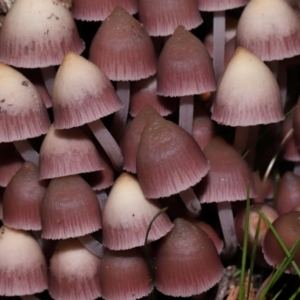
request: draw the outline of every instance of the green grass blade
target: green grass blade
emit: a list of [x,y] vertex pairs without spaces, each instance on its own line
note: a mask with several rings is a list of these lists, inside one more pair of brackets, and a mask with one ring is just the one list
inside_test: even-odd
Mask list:
[[240,287],[239,291],[238,300],[243,300],[244,298],[244,284],[246,269],[247,249],[248,242],[249,222],[250,203],[249,192],[249,183],[248,181],[247,190],[246,210],[245,221],[245,230],[243,244],[242,263],[241,270],[240,283]]
[[300,287],[298,287],[298,288],[295,292],[289,299],[290,300],[298,299],[297,298],[298,294],[299,296],[300,291]]
[[258,221],[258,222],[255,234],[252,251],[251,253],[250,268],[249,278],[250,284],[248,284],[247,294],[247,298],[245,299],[249,299],[251,285],[251,281],[252,279],[255,262],[257,246],[259,233],[260,226],[261,220],[261,216]]

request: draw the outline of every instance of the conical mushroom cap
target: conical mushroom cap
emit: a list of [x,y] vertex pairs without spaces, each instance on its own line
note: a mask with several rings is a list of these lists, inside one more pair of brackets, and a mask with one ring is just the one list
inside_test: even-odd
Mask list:
[[248,126],[262,124],[266,124],[278,122],[284,119],[279,88],[277,83],[271,71],[260,59],[244,48],[238,47],[233,57],[229,63],[218,84],[215,101],[212,107],[212,119],[221,124],[232,126]]
[[71,176],[53,179],[50,183],[42,201],[41,213],[42,221],[42,237],[46,239],[66,239],[85,235],[94,232],[101,228],[101,221],[100,208],[97,197],[91,187],[78,175]]
[[[116,181],[113,186],[104,207],[102,215],[103,221],[103,245],[110,249],[115,250],[129,249],[140,246],[144,244],[148,226],[156,214],[160,211],[161,207],[157,200],[149,200],[144,196],[137,180],[134,176],[127,173],[122,173]],[[164,213],[157,217],[152,225],[149,235],[149,241],[157,240],[169,232],[173,226],[167,215]]]
[[102,69],[109,79],[118,81],[139,80],[155,74],[156,70],[156,60],[154,48],[150,37],[143,27],[143,25],[130,15],[121,7],[117,7],[103,23],[97,32],[92,42],[90,50],[90,55],[89,59]]
[[61,240],[57,245],[54,253],[50,260],[49,291],[50,295],[55,299],[60,300],[69,300],[80,299],[85,300],[94,299],[101,297],[100,276],[100,259],[89,251],[76,239]]
[[1,30],[0,45],[0,60],[8,64],[19,67],[28,68],[46,67],[52,65],[59,65],[62,61],[64,56],[67,51],[73,51],[80,54],[84,49],[84,44],[81,40],[78,34],[75,23],[69,10],[64,7],[60,1],[54,0],[16,0],[14,4],[7,14]]
[[199,182],[207,173],[209,168],[208,162],[202,151],[194,139],[184,130],[177,125],[165,119],[158,115],[151,115],[148,119],[144,129],[142,133],[137,155],[137,170],[138,180],[145,196],[149,198],[156,198],[167,197],[185,190]]
[[23,163],[23,160],[12,143],[0,143],[0,186],[2,187],[6,187],[10,181],[11,179],[15,174],[21,167]]
[[39,176],[40,180],[45,179],[54,178],[76,174],[96,171],[104,169],[103,161],[99,155],[94,144],[92,142],[85,134],[81,128],[76,128],[61,130],[56,130],[52,124],[42,144],[40,152],[40,164],[39,168],[40,172]]
[[124,133],[120,142],[120,147],[122,151],[124,158],[124,164],[123,169],[127,171],[132,173],[136,173],[136,160],[138,148],[142,133],[147,121],[149,116],[157,113],[151,106],[147,105],[142,109],[129,125],[126,129]]
[[201,203],[205,203],[229,201],[243,200],[247,198],[247,188],[249,182],[249,194],[250,198],[256,197],[256,193],[253,180],[252,174],[246,162],[238,152],[233,147],[228,144],[220,137],[214,137],[204,149],[204,153],[209,161],[210,163],[210,169],[206,177],[200,182],[195,191]]
[[47,277],[47,266],[45,258],[39,245],[29,232],[21,230],[17,230],[2,226],[0,230],[0,296],[28,295],[41,292],[48,288]]
[[250,1],[248,0],[198,0],[198,9],[201,11],[220,11],[232,9],[244,6]]
[[[300,211],[291,211],[291,212],[284,214],[280,216],[274,221],[273,226],[285,245],[288,250],[292,250],[291,249],[299,238],[300,224]],[[286,255],[276,238],[270,229],[266,233],[265,239],[263,241],[263,250],[264,256],[268,264],[275,268],[277,268],[286,256]],[[298,250],[294,256],[294,260],[298,266],[300,262],[300,251]],[[286,272],[291,273],[296,273],[294,267],[290,264],[286,270]]]
[[3,220],[4,224],[12,228],[28,230],[41,230],[42,227],[40,211],[42,199],[46,190],[46,184],[38,181],[38,167],[30,162],[25,162],[12,179],[5,190],[3,197],[3,211],[4,209]]
[[192,0],[178,0],[174,1],[170,0],[154,0],[150,1],[144,0],[139,0],[139,15],[141,22],[145,27],[150,36],[167,36],[173,34],[173,33],[177,26],[182,25],[190,30],[199,26],[203,21],[200,14],[198,10],[196,1]]
[[211,59],[203,43],[196,37],[182,26],[178,26],[173,34],[166,43],[158,59],[157,74],[157,94],[164,96],[169,96],[173,97],[180,96],[194,95],[216,90],[216,82]]
[[150,294],[153,288],[150,272],[146,261],[142,256],[138,249],[134,248],[129,250],[115,251],[106,250],[100,268],[100,282],[104,299],[125,300],[132,300],[141,298]]
[[295,56],[300,54],[300,20],[298,15],[293,10],[286,1],[278,0],[251,0],[244,10],[239,20],[237,30],[237,44],[247,49],[264,61],[279,60],[286,58]]
[[53,86],[52,97],[54,116],[54,125],[56,129],[65,129],[80,126],[106,116],[115,112],[120,109],[123,105],[116,93],[110,81],[104,73],[95,65],[89,61],[73,52],[68,52],[65,57],[57,72]]
[[132,15],[137,13],[138,7],[138,0],[100,0],[102,1],[96,0],[73,0],[72,13],[75,19],[90,21],[102,21],[106,19],[116,6],[120,6],[124,8],[128,13]]
[[0,142],[8,142],[36,137],[46,133],[50,125],[50,121],[44,103],[33,84],[24,76],[13,68],[2,63],[0,63],[0,82],[1,86],[0,95]]
[[187,297],[205,292],[216,284],[221,278],[223,274],[223,267],[217,251],[213,243],[204,231],[197,226],[183,219],[178,218],[174,222],[174,226],[171,232],[160,240],[157,246],[154,263],[155,265],[155,285],[158,290],[164,294],[176,297]]

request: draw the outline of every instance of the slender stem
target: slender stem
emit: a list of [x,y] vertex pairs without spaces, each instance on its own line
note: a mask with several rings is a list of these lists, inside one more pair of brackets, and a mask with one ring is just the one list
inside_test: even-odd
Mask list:
[[278,62],[278,67],[277,80],[280,90],[281,97],[282,101],[283,108],[284,108],[286,103],[287,89],[287,67],[285,63]]
[[50,95],[52,95],[52,91],[54,80],[56,75],[56,71],[54,66],[48,66],[50,67],[42,68],[41,69],[42,75],[44,79],[45,85]]
[[229,203],[228,201],[225,202],[217,203],[218,209],[219,218],[223,234],[225,247],[224,248],[222,254],[223,257],[227,259],[232,258],[235,254],[237,250],[237,242],[234,224],[234,219],[230,201]]
[[100,144],[108,156],[112,163],[115,169],[120,172],[122,170],[123,164],[123,157],[119,146],[111,134],[107,129],[101,120],[99,119],[88,124],[93,133]]
[[214,12],[213,23],[213,64],[216,80],[218,81],[224,69],[224,65],[225,43],[225,23],[226,25],[225,11],[216,11],[218,12]]
[[184,203],[187,209],[190,216],[194,218],[198,217],[201,211],[201,204],[199,200],[195,194],[192,188],[188,188],[188,189],[179,193],[180,197]]
[[100,258],[103,258],[104,256],[104,248],[102,244],[96,240],[91,234],[79,237],[78,238],[78,239],[85,248],[89,251],[95,255]]
[[116,90],[117,94],[124,106],[114,114],[114,118],[112,123],[111,130],[112,135],[115,137],[116,141],[119,141],[125,129],[127,119],[128,115],[130,99],[130,82],[128,81],[118,81],[116,86]]
[[242,126],[237,126],[235,131],[234,148],[241,154],[245,152],[247,145],[249,133],[249,126],[241,127]]
[[13,142],[14,145],[17,150],[25,161],[29,161],[33,163],[37,166],[39,165],[39,153],[35,151],[27,139],[26,140],[16,141]]
[[104,206],[106,202],[107,198],[108,197],[106,192],[104,191],[106,190],[99,190],[101,191],[96,191],[96,193],[100,207],[101,211],[103,211]]
[[179,119],[179,126],[189,133],[190,134],[192,134],[193,127],[193,123],[194,103],[194,96],[190,95],[188,96],[186,96],[180,97]]

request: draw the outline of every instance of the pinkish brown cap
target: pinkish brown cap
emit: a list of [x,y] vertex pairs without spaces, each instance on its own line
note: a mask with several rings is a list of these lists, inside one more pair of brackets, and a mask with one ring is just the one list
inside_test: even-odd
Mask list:
[[92,142],[79,127],[65,130],[56,130],[52,124],[42,144],[40,152],[40,164],[39,168],[40,172],[39,176],[40,180],[54,178],[76,174],[96,171],[104,169],[103,161],[97,152],[96,148]]
[[47,0],[43,1],[37,0],[17,0],[7,14],[1,30],[0,45],[0,60],[7,64],[19,67],[28,68],[46,67],[52,65],[59,65],[62,61],[64,56],[67,51],[73,51],[80,54],[84,49],[84,44],[78,34],[75,23],[69,10],[64,7],[58,0]]
[[165,116],[169,115],[175,111],[178,107],[178,98],[169,98],[163,97],[157,94],[157,81],[156,76],[151,76],[151,77],[138,81],[131,83],[130,108],[130,116],[135,117],[142,109],[142,108],[148,105],[152,106],[161,116]]
[[279,182],[277,193],[276,201],[275,203],[275,207],[280,214],[283,214],[288,212],[295,208],[295,207],[300,205],[300,177],[297,175],[289,171],[288,171],[284,173]]
[[25,77],[20,73],[11,67],[0,62],[0,82],[1,86],[0,97],[0,142],[8,142],[27,139],[39,136],[46,133],[50,125],[50,122],[47,111],[41,98],[33,84]]
[[244,6],[250,1],[248,0],[198,0],[198,9],[201,11],[222,11],[237,8],[243,6]]
[[23,160],[12,143],[0,143],[0,186],[2,187],[6,187],[11,179],[15,174],[21,167],[23,163]]
[[196,37],[182,26],[178,26],[173,34],[166,43],[158,59],[157,72],[157,94],[164,96],[169,96],[173,97],[180,96],[194,95],[216,90],[216,82],[211,59],[203,43]]
[[90,50],[90,55],[89,59],[98,66],[107,75],[110,80],[123,81],[143,79],[155,74],[156,70],[156,60],[154,48],[150,37],[143,27],[143,25],[130,15],[121,7],[117,7],[102,24],[96,34],[92,42]]
[[46,239],[66,239],[85,235],[101,229],[101,221],[100,208],[97,197],[91,187],[78,175],[74,175],[72,176],[64,177],[51,180],[42,202],[41,212],[42,222],[42,237]]
[[104,299],[108,299],[121,300],[125,299],[130,300],[138,299],[148,295],[153,290],[153,286],[149,269],[146,261],[138,249],[134,248],[129,250],[115,251],[106,250],[100,268],[100,283],[102,291],[102,295]]
[[54,127],[57,129],[65,129],[80,126],[106,116],[115,112],[120,109],[123,105],[116,93],[110,81],[104,73],[95,65],[89,61],[73,52],[68,52],[65,56],[57,72],[53,86],[52,97],[54,117]]
[[159,241],[155,255],[155,285],[158,290],[164,294],[175,297],[187,297],[205,292],[219,282],[223,274],[223,267],[216,249],[212,241],[202,229],[183,219],[178,218],[174,222],[174,226],[171,232]]
[[54,299],[61,300],[69,300],[80,299],[85,300],[94,299],[101,297],[100,276],[100,259],[89,251],[80,243],[78,239],[61,240],[57,245],[54,253],[50,260],[49,275],[49,293]]
[[3,223],[11,228],[29,230],[41,230],[42,227],[40,211],[42,199],[46,190],[46,182],[38,182],[38,167],[30,162],[25,162],[20,169],[14,176],[6,188],[3,198]]
[[73,2],[72,11],[73,17],[76,19],[90,21],[103,21],[108,17],[115,7],[120,6],[124,8],[128,13],[132,15],[137,13],[138,7],[138,0],[100,0],[102,1],[96,0],[74,0]]
[[243,200],[247,198],[247,187],[249,181],[249,194],[250,198],[256,197],[256,194],[252,174],[246,162],[238,152],[232,146],[228,144],[220,137],[214,137],[204,149],[204,153],[209,161],[210,165],[210,169],[207,176],[201,181],[197,187],[196,193],[201,203],[205,203],[229,201]]
[[120,142],[120,147],[124,158],[124,162],[123,169],[127,171],[132,173],[136,173],[136,158],[139,144],[142,132],[144,128],[149,116],[157,114],[153,107],[148,105],[142,109],[129,125],[126,129],[124,133]]
[[194,139],[187,132],[171,121],[167,121],[161,116],[153,114],[149,117],[142,133],[137,155],[137,170],[138,180],[145,196],[149,198],[154,198],[167,197],[185,190],[199,182],[207,173],[209,169],[209,165],[207,160],[202,151]]
[[248,126],[262,124],[267,124],[282,121],[284,118],[279,88],[277,83],[270,69],[256,56],[244,48],[238,47],[233,57],[227,66],[218,84],[215,100],[212,107],[212,119],[218,123],[231,126]]
[[192,0],[178,0],[174,1],[166,0],[154,0],[150,1],[144,0],[139,0],[139,16],[141,21],[145,27],[150,36],[165,36],[172,35],[175,30],[177,26],[182,25],[189,30],[197,27],[203,23],[201,16],[198,10],[196,1]]
[[0,284],[0,296],[30,295],[41,292],[48,288],[47,275],[47,264],[41,248],[31,234],[25,231],[12,229],[3,225],[0,229],[0,275],[1,279]]
[[237,31],[237,44],[247,49],[265,61],[280,60],[300,54],[300,21],[299,17],[285,1],[279,0],[251,0],[244,10],[239,20]]
[[[150,200],[145,197],[137,180],[134,176],[127,173],[122,173],[114,184],[110,192],[102,213],[103,235],[103,245],[112,250],[119,250],[128,249],[144,245],[147,229],[154,216],[162,209],[157,200]],[[168,233],[172,229],[173,225],[165,213],[155,219],[150,231],[148,240],[153,241],[157,240]]]
[[[292,211],[278,217],[272,225],[282,240],[288,250],[292,250],[291,249],[299,238],[300,222],[300,211]],[[266,233],[265,239],[263,241],[263,250],[264,256],[268,264],[275,268],[277,268],[286,256],[282,248],[278,242],[276,238],[270,229]],[[298,250],[294,256],[294,260],[298,266],[300,263],[300,251]],[[295,273],[295,269],[290,264],[285,272],[290,273]]]
[[[299,162],[300,160],[300,156],[299,149],[297,146],[297,137],[298,133],[296,128],[291,134],[286,141],[282,147],[282,149],[281,153],[284,160],[295,162]],[[288,114],[286,118],[282,124],[281,129],[280,135],[281,141],[283,141],[293,128],[294,120],[298,117],[294,116],[295,110],[294,112],[294,109],[292,112]]]

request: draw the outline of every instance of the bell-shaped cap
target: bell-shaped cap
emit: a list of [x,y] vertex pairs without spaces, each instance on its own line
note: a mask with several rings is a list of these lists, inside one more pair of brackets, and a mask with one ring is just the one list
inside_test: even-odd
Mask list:
[[80,126],[106,116],[115,112],[120,109],[123,105],[116,93],[110,81],[104,73],[95,65],[91,62],[73,52],[68,52],[65,56],[62,63],[59,68],[54,81],[52,94],[52,98],[54,117],[54,127],[57,129],[65,129]]
[[8,226],[16,229],[33,230],[41,230],[42,226],[40,212],[42,199],[46,190],[46,182],[38,182],[38,167],[30,162],[25,162],[12,179],[6,188],[3,197],[3,223]]
[[0,186],[2,187],[6,187],[10,181],[11,179],[15,174],[21,167],[23,163],[23,159],[22,158],[12,143],[0,143]]
[[251,0],[244,10],[239,20],[237,30],[237,44],[247,49],[264,61],[281,60],[285,58],[292,57],[300,54],[300,20],[298,16],[286,1],[280,0]]
[[130,300],[139,299],[150,294],[153,288],[150,272],[146,261],[138,249],[134,248],[129,250],[116,251],[106,250],[100,268],[100,282],[103,298],[109,300],[109,299],[120,300]]
[[[103,235],[103,245],[112,250],[119,250],[128,249],[140,246],[144,244],[148,227],[153,218],[161,209],[161,207],[157,200],[149,199],[145,198],[138,182],[134,176],[127,173],[122,173],[114,184],[110,192],[102,213]],[[173,225],[166,214],[164,213],[157,217],[152,225],[148,238],[149,241],[153,241],[158,239],[165,235],[172,229]]]
[[50,121],[48,116],[47,111],[42,99],[33,84],[24,76],[19,72],[7,65],[0,63],[0,83],[1,87],[0,94],[0,142],[8,142],[27,139],[36,137],[46,133],[50,125]]
[[145,27],[150,36],[167,36],[172,35],[175,30],[177,26],[182,25],[189,30],[197,27],[204,22],[198,10],[196,1],[192,0],[178,0],[174,1],[166,0],[154,0],[150,1],[144,0],[139,0],[139,16],[141,21]]
[[156,70],[156,60],[154,48],[150,37],[141,23],[140,23],[121,7],[116,7],[112,13],[104,21],[97,32],[91,44],[89,59],[98,66],[107,75],[110,80],[123,81],[143,79],[155,74]]
[[276,200],[275,205],[276,210],[280,213],[278,214],[283,214],[288,212],[295,208],[295,207],[300,205],[300,177],[297,175],[289,171],[288,171],[284,173],[284,174],[280,179],[278,187]]
[[248,0],[197,0],[198,2],[198,9],[201,11],[222,11],[236,8],[244,6],[250,1]]
[[145,196],[149,198],[156,198],[167,197],[185,190],[199,182],[207,173],[209,169],[209,165],[207,160],[196,141],[184,130],[174,123],[166,120],[161,116],[153,114],[149,117],[142,133],[137,155],[137,176],[142,189]]
[[125,130],[120,142],[120,147],[124,158],[124,162],[123,169],[127,171],[132,173],[136,173],[136,158],[141,135],[149,116],[157,114],[157,112],[150,106],[148,105],[143,108],[128,126]]
[[80,54],[84,49],[84,44],[78,34],[75,23],[69,10],[62,5],[61,1],[55,0],[16,0],[14,4],[7,14],[1,30],[0,45],[0,61],[17,67],[30,68],[46,67],[53,65],[59,65],[62,61],[64,56],[67,51],[73,51]]
[[178,103],[177,98],[169,98],[163,97],[157,94],[157,80],[156,76],[151,76],[151,77],[134,82],[131,83],[130,106],[129,112],[132,117],[134,117],[147,105],[152,106],[161,116],[165,116],[169,115],[175,111],[178,107]]
[[30,295],[41,292],[48,288],[47,275],[47,264],[41,248],[37,242],[30,233],[22,230],[16,230],[5,226],[1,226],[0,231],[0,296]]
[[76,299],[87,300],[94,299],[101,297],[100,278],[100,259],[89,251],[80,243],[78,239],[61,240],[57,245],[55,251],[50,260],[49,275],[49,293],[54,299],[61,300],[72,300]]
[[174,222],[174,226],[171,232],[159,241],[155,254],[155,285],[158,290],[164,294],[175,297],[187,297],[205,292],[219,282],[223,274],[224,270],[216,248],[211,240],[204,231],[197,226],[183,219],[178,218]]
[[157,94],[164,96],[169,96],[173,97],[180,96],[194,95],[216,90],[216,82],[211,59],[203,43],[196,37],[182,26],[178,26],[172,36],[167,41],[158,59],[157,72]]
[[138,7],[138,0],[100,0],[102,1],[96,0],[73,0],[72,10],[72,14],[75,19],[89,21],[103,21],[108,17],[115,7],[120,6],[124,8],[128,13],[132,15],[137,13]]
[[56,130],[52,124],[42,144],[40,152],[40,164],[39,168],[40,172],[39,176],[40,180],[54,178],[76,174],[96,171],[104,169],[103,161],[99,155],[95,146],[89,138],[85,134],[81,128],[76,128],[61,130]]
[[[297,241],[299,237],[300,225],[300,211],[292,211],[282,215],[277,218],[272,225],[288,250],[292,250],[291,249]],[[263,241],[263,251],[265,259],[270,266],[277,268],[286,256],[286,255],[276,238],[270,229],[266,233],[265,239]],[[294,257],[294,260],[299,267],[300,261],[300,253],[299,248]],[[294,273],[296,272],[293,266],[290,264],[286,270],[287,273]]]
[[220,202],[229,201],[243,200],[247,198],[247,194],[248,182],[249,184],[249,197],[251,198],[256,197],[256,193],[253,180],[252,174],[249,167],[245,161],[235,148],[228,144],[220,137],[214,137],[204,149],[204,153],[210,163],[210,169],[207,175],[199,184],[195,192],[202,203]]
[[101,228],[101,221],[100,208],[97,197],[91,187],[78,175],[74,175],[72,176],[64,177],[51,180],[42,202],[41,212],[42,222],[42,237],[46,239],[66,239],[85,235],[94,232]]
[[233,57],[227,66],[218,84],[215,101],[212,107],[212,119],[218,123],[231,126],[248,126],[262,124],[266,124],[278,122],[284,119],[280,94],[278,85],[270,69],[256,56],[244,48],[238,47]]

